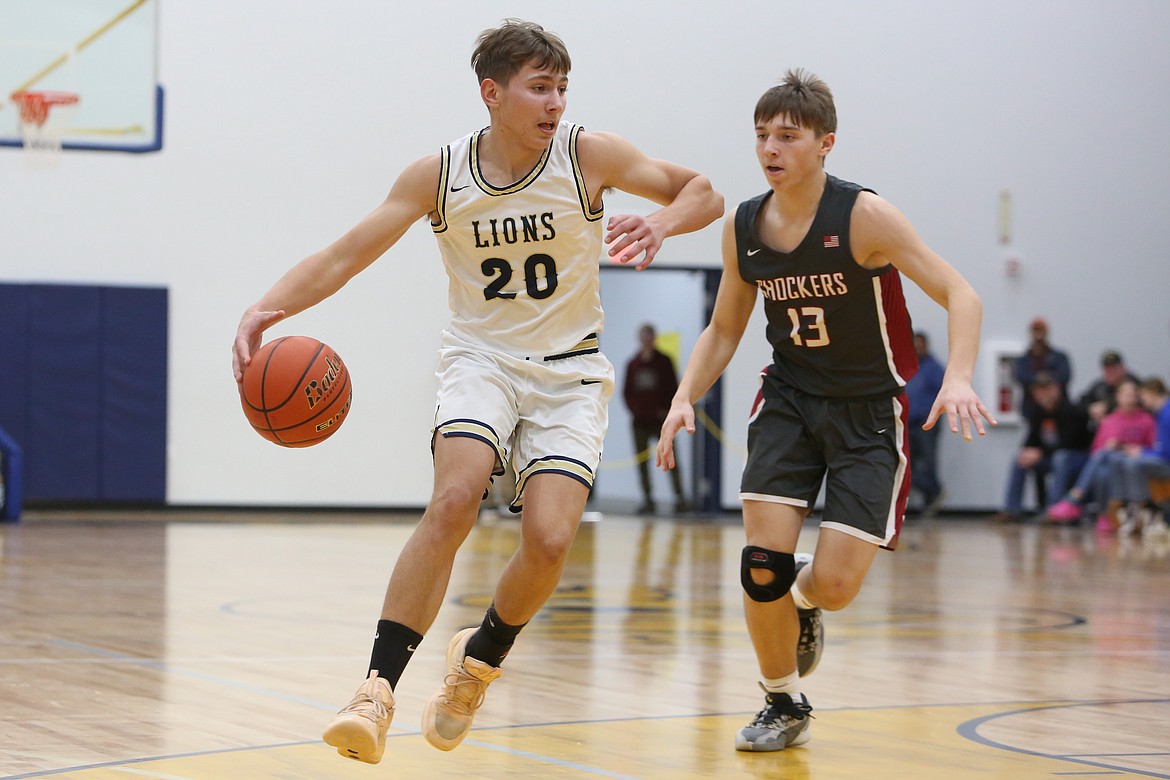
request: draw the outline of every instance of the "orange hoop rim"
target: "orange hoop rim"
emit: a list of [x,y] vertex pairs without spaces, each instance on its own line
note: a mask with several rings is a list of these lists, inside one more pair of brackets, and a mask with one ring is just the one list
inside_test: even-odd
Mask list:
[[21,122],[39,125],[44,125],[48,118],[50,108],[54,106],[72,105],[79,102],[80,96],[76,93],[64,91],[46,90],[24,90],[13,92],[9,98],[20,106]]

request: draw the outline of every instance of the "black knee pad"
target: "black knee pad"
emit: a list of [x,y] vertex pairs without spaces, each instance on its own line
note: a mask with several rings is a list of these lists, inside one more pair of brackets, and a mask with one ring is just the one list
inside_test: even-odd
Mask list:
[[[778,552],[755,546],[744,546],[741,562],[741,582],[745,591],[752,600],[759,602],[770,602],[780,599],[789,592],[796,576],[795,559],[793,554]],[[773,581],[765,585],[757,584],[751,577],[751,569],[762,569],[770,571],[775,575]]]

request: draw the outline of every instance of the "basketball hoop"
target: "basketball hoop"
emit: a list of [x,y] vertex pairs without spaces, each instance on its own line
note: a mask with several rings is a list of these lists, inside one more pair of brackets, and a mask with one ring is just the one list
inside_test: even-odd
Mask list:
[[27,160],[31,163],[56,163],[62,150],[62,139],[71,119],[73,111],[80,98],[76,93],[60,91],[18,91],[10,94],[10,99],[19,106],[19,125]]

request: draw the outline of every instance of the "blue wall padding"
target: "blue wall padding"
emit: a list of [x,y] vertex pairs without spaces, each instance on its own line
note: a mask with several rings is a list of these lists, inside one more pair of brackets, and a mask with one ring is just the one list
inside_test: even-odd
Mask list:
[[26,458],[26,487],[28,497],[67,500],[100,498],[100,461],[101,396],[104,390],[101,380],[101,357],[102,353],[100,291],[95,287],[30,285],[28,347],[29,395],[27,439],[21,442]]
[[20,519],[23,499],[23,455],[22,450],[15,440],[10,437],[4,429],[0,427],[0,479],[4,486],[4,499],[0,506],[0,521],[15,521]]
[[28,313],[29,299],[26,286],[0,284],[0,424],[16,442],[26,442],[28,438],[29,377],[27,349],[28,341]]
[[165,501],[167,336],[167,293],[165,289],[32,284],[0,286],[0,423],[24,449],[24,497],[26,501]]
[[108,288],[103,288],[104,393],[101,420],[101,482],[103,499],[120,501],[163,500],[165,496],[167,403],[167,296],[165,290],[142,288]]

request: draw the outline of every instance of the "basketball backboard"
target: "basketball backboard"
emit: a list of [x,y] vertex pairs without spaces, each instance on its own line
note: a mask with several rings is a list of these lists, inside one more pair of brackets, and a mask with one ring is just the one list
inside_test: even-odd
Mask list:
[[158,0],[4,0],[0,37],[0,146],[21,146],[20,109],[12,94],[37,91],[77,94],[79,100],[71,108],[61,141],[64,149],[134,152],[158,151],[162,147],[163,93],[157,77]]

